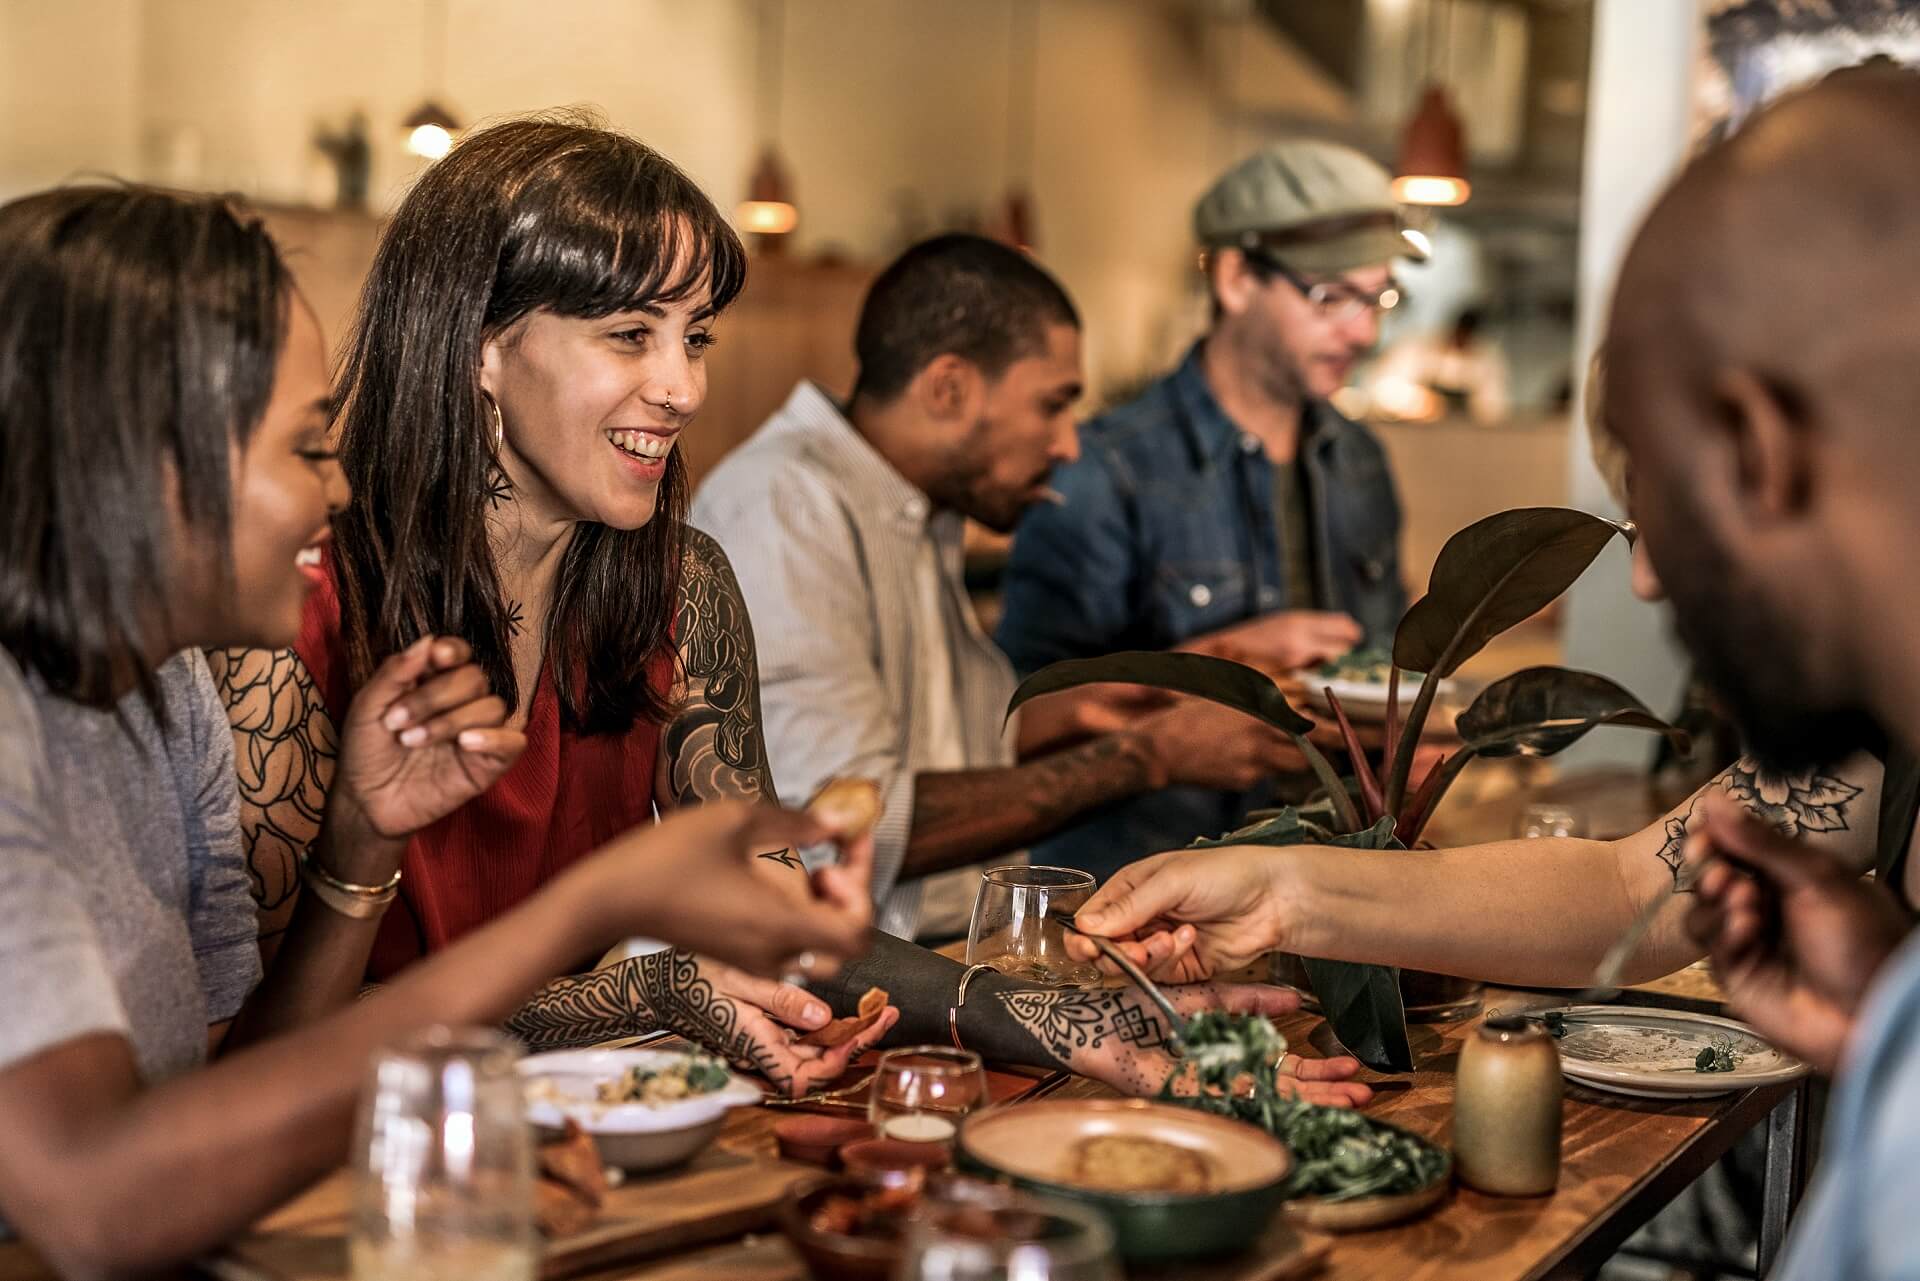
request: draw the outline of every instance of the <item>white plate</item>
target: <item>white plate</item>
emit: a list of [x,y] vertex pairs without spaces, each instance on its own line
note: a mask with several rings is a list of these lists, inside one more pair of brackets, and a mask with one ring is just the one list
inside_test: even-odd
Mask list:
[[[1774,1047],[1745,1025],[1726,1018],[1653,1008],[1583,1005],[1539,1013],[1563,1013],[1569,1020],[1567,1035],[1558,1041],[1562,1070],[1568,1078],[1597,1089],[1650,1098],[1702,1098],[1794,1080],[1808,1071],[1807,1066]],[[1724,1040],[1730,1042],[1738,1062],[1731,1072],[1701,1073],[1693,1067],[1698,1053]]]
[[616,1079],[633,1067],[658,1070],[686,1060],[686,1051],[620,1049],[566,1051],[534,1055],[519,1062],[518,1069],[529,1086],[536,1081],[550,1081],[562,1100],[528,1097],[527,1118],[541,1128],[560,1129],[569,1117],[592,1135],[650,1134],[681,1130],[711,1122],[733,1107],[759,1104],[765,1096],[759,1087],[733,1073],[722,1089],[661,1105],[598,1103],[596,1093],[599,1082]]
[[[1387,705],[1388,687],[1385,681],[1377,683],[1368,681],[1321,678],[1308,671],[1301,676],[1307,696],[1314,705],[1330,713],[1331,709],[1324,691],[1330,690],[1351,719],[1384,719]],[[1400,689],[1400,709],[1403,718],[1421,688],[1424,679],[1403,674]],[[1442,680],[1434,696],[1437,704],[1447,704],[1451,699],[1455,684],[1450,680]]]

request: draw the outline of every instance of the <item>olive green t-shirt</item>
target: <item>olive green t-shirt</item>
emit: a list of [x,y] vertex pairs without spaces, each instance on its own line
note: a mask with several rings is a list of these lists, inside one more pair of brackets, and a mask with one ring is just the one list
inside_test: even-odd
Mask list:
[[1274,512],[1279,535],[1281,560],[1286,570],[1286,608],[1290,610],[1310,610],[1320,608],[1314,566],[1313,527],[1302,465],[1297,454],[1293,460],[1272,463]]

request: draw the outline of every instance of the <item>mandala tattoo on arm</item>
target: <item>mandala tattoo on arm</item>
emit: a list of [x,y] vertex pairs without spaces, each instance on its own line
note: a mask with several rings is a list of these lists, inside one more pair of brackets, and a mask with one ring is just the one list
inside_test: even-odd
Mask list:
[[319,833],[338,752],[336,731],[309,670],[293,650],[230,649],[207,650],[206,659],[225,706],[234,741],[243,846],[259,920],[261,942],[270,950],[287,928],[299,893],[296,855],[310,846]]
[[[689,528],[681,579],[681,598],[676,627],[681,683],[679,707],[664,731],[668,793],[679,806],[732,798],[777,799],[763,739],[757,659],[749,616],[739,585],[722,549],[710,536]],[[760,856],[799,869],[803,866],[793,851],[781,850]]]
[[664,951],[626,960],[593,973],[560,979],[544,987],[503,1026],[534,1051],[585,1046],[662,1027],[693,1040],[745,1070],[757,1072],[779,1085],[787,1084],[788,1072],[740,1026],[740,1008],[701,973],[696,957],[682,951]]
[[[1074,989],[1028,989],[998,992],[993,995],[1014,1022],[1027,1032],[1060,1067],[1082,1071],[1085,1063],[1076,1064],[1076,1058],[1099,1052],[1118,1052],[1121,1061],[1119,1074],[1134,1093],[1145,1093],[1158,1088],[1172,1066],[1164,1056],[1173,1045],[1162,1015],[1135,991],[1119,988]],[[1112,1080],[1112,1070],[1101,1073]]]
[[[1809,769],[1786,774],[1767,770],[1749,757],[1742,757],[1716,780],[1724,792],[1778,832],[1787,837],[1851,830],[1847,809],[1863,790],[1841,779]],[[1666,839],[1657,856],[1670,867],[1677,890],[1691,891],[1684,860],[1684,846],[1698,814],[1700,802],[1697,797],[1684,816],[1666,820]]]

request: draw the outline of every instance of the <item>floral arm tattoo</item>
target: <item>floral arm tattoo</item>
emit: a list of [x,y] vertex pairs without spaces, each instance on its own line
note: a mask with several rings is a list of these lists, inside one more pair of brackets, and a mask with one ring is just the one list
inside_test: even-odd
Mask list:
[[717,990],[689,953],[664,951],[626,960],[590,974],[561,979],[545,987],[503,1025],[534,1051],[589,1045],[663,1025],[725,1056],[736,1065],[784,1085],[785,1069],[740,1027],[740,1007]]
[[[777,799],[762,733],[758,668],[751,623],[739,585],[722,549],[709,535],[688,528],[676,630],[681,678],[679,708],[665,729],[662,777],[674,805],[692,805],[723,798]],[[793,851],[781,850],[760,856],[799,870],[803,866]]]
[[[1750,757],[1743,757],[1715,780],[1723,790],[1773,829],[1789,837],[1851,830],[1847,810],[1863,789],[1812,769],[1785,774],[1765,770]],[[1684,860],[1684,846],[1700,809],[1697,797],[1684,816],[1667,819],[1665,840],[1657,856],[1670,867],[1677,891],[1691,891]]]
[[225,705],[234,740],[243,846],[257,909],[262,947],[270,953],[288,926],[299,894],[296,854],[310,847],[319,832],[338,751],[335,729],[307,667],[293,650],[218,649],[205,653],[209,668]]

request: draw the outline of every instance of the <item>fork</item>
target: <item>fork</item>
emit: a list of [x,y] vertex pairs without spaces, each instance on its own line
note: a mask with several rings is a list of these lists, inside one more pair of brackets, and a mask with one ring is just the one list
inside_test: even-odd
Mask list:
[[1065,914],[1058,912],[1048,912],[1047,919],[1088,940],[1152,1000],[1168,1020],[1171,1035],[1176,1042],[1182,1042],[1185,1019],[1155,982],[1151,979],[1107,938],[1091,934],[1080,928]]

